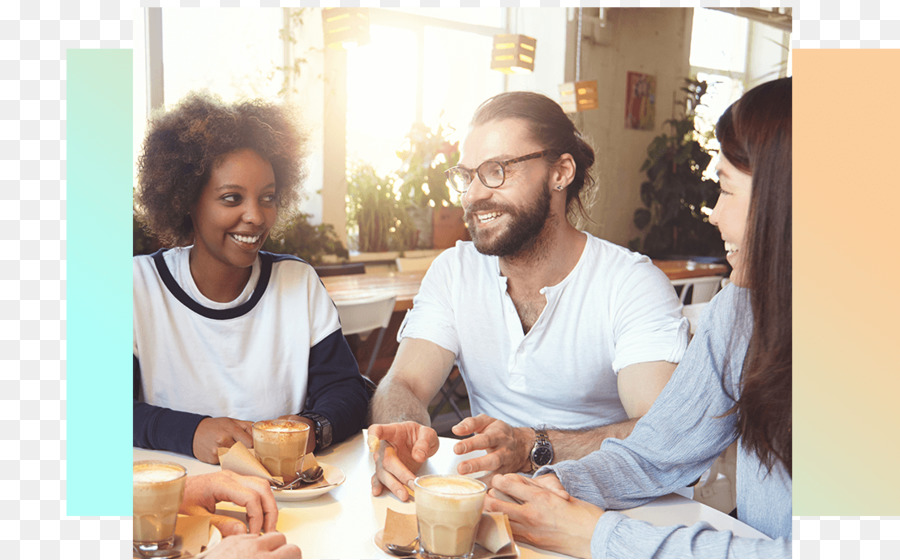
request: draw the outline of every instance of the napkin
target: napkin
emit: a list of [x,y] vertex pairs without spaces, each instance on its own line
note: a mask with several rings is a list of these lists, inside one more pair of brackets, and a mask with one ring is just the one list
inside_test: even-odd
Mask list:
[[[233,444],[231,448],[218,448],[218,453],[220,465],[223,470],[229,470],[241,475],[257,476],[269,480],[281,481],[281,477],[273,477],[264,466],[256,457],[253,450],[249,449],[242,443],[238,441]],[[319,465],[313,453],[306,453],[301,464],[301,471]],[[324,477],[316,483],[301,487],[301,489],[310,489],[327,485],[328,481]]]
[[[476,551],[474,555],[477,558],[490,558],[496,555],[508,555],[514,551],[514,542],[508,517],[505,513],[493,512],[483,512],[476,535]],[[418,532],[415,514],[404,514],[388,508],[385,523],[382,540],[385,545],[390,544],[407,545],[417,536]],[[485,549],[479,553],[478,547]]]
[[179,515],[176,522],[176,544],[184,557],[186,552],[195,558],[205,548],[209,541],[210,535],[210,517],[201,515],[195,516],[187,516]]
[[219,448],[219,462],[223,470],[230,470],[241,475],[257,476],[267,479],[272,479],[271,475],[255,456],[242,442],[238,441],[233,444],[230,448]]
[[505,548],[513,542],[511,526],[507,514],[498,512],[483,512],[481,520],[479,524],[476,536],[476,543],[482,546],[492,553],[496,553]]

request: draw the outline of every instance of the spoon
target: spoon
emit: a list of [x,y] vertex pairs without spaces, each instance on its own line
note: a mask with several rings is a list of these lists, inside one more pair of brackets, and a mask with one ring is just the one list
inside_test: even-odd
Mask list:
[[400,545],[392,543],[385,544],[387,551],[396,556],[405,557],[416,557],[418,552],[418,537],[416,537],[407,545]]
[[320,465],[305,470],[298,474],[297,478],[288,483],[280,483],[275,480],[270,480],[272,488],[278,490],[287,490],[294,489],[299,486],[312,484],[319,481],[323,477],[324,472]]

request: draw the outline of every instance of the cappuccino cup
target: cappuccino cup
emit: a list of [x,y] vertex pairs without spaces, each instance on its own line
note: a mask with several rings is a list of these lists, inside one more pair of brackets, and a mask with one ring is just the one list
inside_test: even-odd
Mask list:
[[168,550],[174,547],[177,514],[183,498],[186,476],[186,469],[179,464],[159,461],[135,461],[133,465],[133,542],[142,552],[151,554],[155,552]]
[[276,419],[257,422],[252,426],[253,443],[256,457],[268,471],[272,477],[281,477],[284,482],[291,482],[296,478],[301,469],[302,462],[306,452],[309,430],[309,425],[300,421]]
[[482,509],[487,486],[479,480],[456,475],[425,475],[414,480],[416,511],[421,556],[428,558],[471,558],[478,526],[482,513]]

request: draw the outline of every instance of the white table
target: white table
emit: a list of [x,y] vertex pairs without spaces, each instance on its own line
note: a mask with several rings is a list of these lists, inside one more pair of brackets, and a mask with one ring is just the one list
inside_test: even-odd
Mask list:
[[[401,502],[387,493],[378,497],[371,496],[371,477],[374,471],[374,464],[366,444],[366,436],[364,432],[316,456],[321,462],[339,466],[348,478],[343,484],[324,495],[308,501],[298,502],[278,501],[279,515],[277,529],[286,535],[288,542],[299,545],[305,558],[393,558],[374,545],[374,534],[383,528],[387,507],[403,513],[415,513],[415,504]],[[745,524],[703,504],[672,493],[645,505],[622,513],[657,525],[690,524],[703,520],[719,530],[730,530],[740,536],[766,538],[762,534]],[[219,471],[219,465],[211,465],[174,453],[134,448],[134,460],[159,459],[177,462],[185,466],[189,475]],[[457,457],[452,451],[453,439],[442,438],[438,453],[426,462],[419,474],[442,473],[455,473],[457,464],[473,454]],[[518,543],[521,558],[557,558],[561,555]],[[220,504],[220,509],[240,511],[234,504]]]

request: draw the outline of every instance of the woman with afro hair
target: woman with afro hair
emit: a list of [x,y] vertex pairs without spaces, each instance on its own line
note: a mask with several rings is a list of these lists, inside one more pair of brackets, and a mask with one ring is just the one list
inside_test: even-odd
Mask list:
[[211,463],[218,463],[217,447],[230,447],[236,440],[252,447],[252,422],[284,416],[310,424],[308,451],[321,450],[358,432],[364,425],[368,400],[365,384],[341,331],[337,310],[311,265],[293,256],[268,253],[260,250],[267,237],[290,221],[299,197],[305,141],[285,108],[261,100],[227,105],[211,95],[194,93],[151,121],[138,165],[135,211],[143,226],[165,246],[154,254],[133,258],[134,446],[178,452]]

